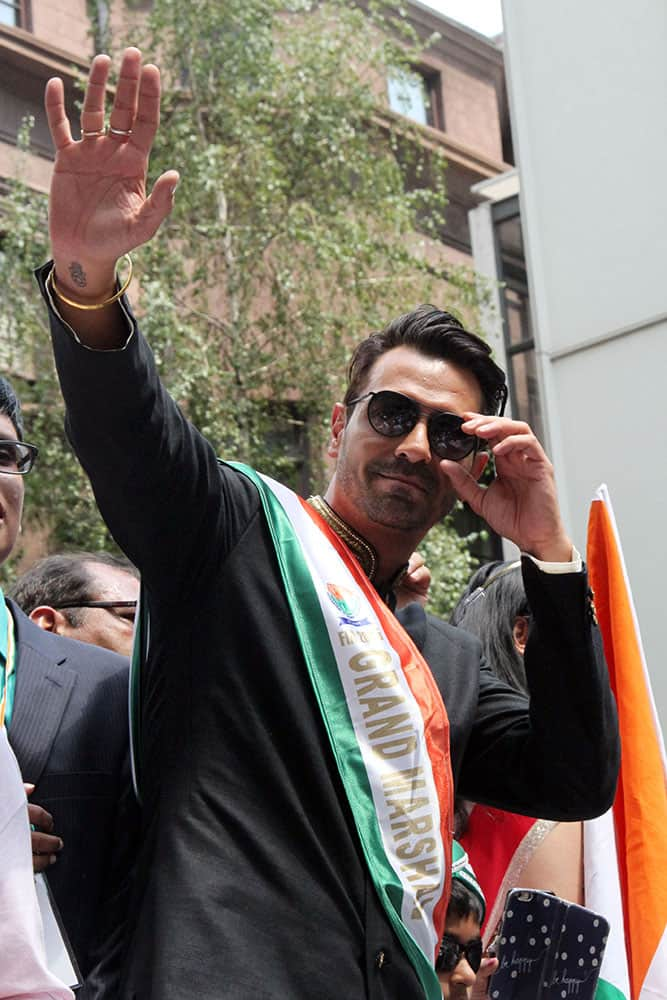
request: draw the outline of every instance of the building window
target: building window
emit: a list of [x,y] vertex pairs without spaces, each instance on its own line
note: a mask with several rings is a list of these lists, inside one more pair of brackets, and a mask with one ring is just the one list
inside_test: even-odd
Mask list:
[[4,25],[14,27],[26,27],[27,16],[26,18],[25,3],[21,0],[0,0],[0,25]]
[[512,411],[513,417],[527,422],[532,428],[539,440],[544,442],[542,414],[535,350],[535,344],[531,321],[524,248],[520,219],[518,196],[496,203],[493,209],[498,279],[501,283],[501,307]]
[[93,39],[94,49],[96,53],[104,53],[109,51],[111,42],[110,29],[110,17],[109,4],[108,0],[88,0],[87,6],[88,10],[88,14],[91,22],[91,31]]
[[420,124],[435,127],[439,127],[436,89],[435,84],[436,78],[428,76],[416,70],[406,71],[396,73],[389,77],[387,82],[389,107],[393,110]]

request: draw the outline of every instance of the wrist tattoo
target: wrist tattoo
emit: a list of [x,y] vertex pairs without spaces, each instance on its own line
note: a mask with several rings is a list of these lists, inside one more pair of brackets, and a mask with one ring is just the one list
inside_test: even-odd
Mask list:
[[70,264],[69,268],[69,272],[72,280],[78,287],[83,288],[87,286],[87,279],[84,271],[80,263],[75,261]]

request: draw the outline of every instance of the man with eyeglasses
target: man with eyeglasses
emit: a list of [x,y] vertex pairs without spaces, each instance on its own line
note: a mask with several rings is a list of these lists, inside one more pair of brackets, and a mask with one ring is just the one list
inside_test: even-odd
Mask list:
[[138,573],[128,561],[103,552],[89,553],[54,554],[41,559],[17,579],[10,589],[9,595],[40,628],[84,642],[110,649],[128,658],[131,654],[136,610],[139,593]]
[[[29,816],[33,825],[32,844],[34,870],[45,872],[86,984],[76,995],[88,999],[114,996],[118,978],[123,921],[126,913],[131,867],[135,858],[138,816],[131,789],[127,731],[128,660],[110,651],[43,630],[31,621],[12,600],[0,594],[0,694],[9,741],[30,791]],[[24,497],[24,480],[37,456],[37,447],[24,441],[20,404],[10,383],[0,376],[0,563],[9,558],[18,537]]]
[[[81,111],[82,140],[72,139],[61,80],[48,81],[45,106],[57,152],[49,208],[54,260],[37,274],[49,311],[70,439],[93,483],[100,508],[120,546],[141,572],[145,593],[139,631],[142,669],[131,685],[134,759],[145,824],[121,998],[148,1000],[278,998],[435,1000],[441,993],[435,970],[451,875],[451,805],[454,780],[466,797],[559,819],[605,812],[613,798],[619,754],[615,709],[598,649],[585,574],[560,518],[550,463],[527,425],[501,416],[506,384],[487,347],[446,312],[423,306],[365,340],[354,356],[348,393],[333,409],[329,450],[337,469],[325,494],[308,502],[245,466],[218,462],[215,451],[167,395],[124,295],[130,279],[116,279],[116,260],[152,237],[171,209],[178,175],[168,170],[146,197],[146,164],[159,119],[159,73],[130,48],[123,55],[108,129],[103,128],[109,57],[96,56]],[[393,594],[412,550],[459,495],[520,546],[536,624],[526,652],[532,703],[495,680],[483,666],[478,642],[412,605],[393,616]],[[495,456],[498,478],[486,491],[477,486],[490,447]]]

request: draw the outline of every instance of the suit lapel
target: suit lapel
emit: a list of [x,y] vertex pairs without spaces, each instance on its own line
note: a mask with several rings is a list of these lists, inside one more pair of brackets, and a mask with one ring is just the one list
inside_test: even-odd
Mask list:
[[50,652],[47,637],[12,604],[11,611],[16,624],[17,644],[17,674],[15,700],[9,735],[10,742],[17,757],[24,780],[37,784],[48,761],[52,747],[77,678],[77,673],[66,666],[67,656],[54,657]]

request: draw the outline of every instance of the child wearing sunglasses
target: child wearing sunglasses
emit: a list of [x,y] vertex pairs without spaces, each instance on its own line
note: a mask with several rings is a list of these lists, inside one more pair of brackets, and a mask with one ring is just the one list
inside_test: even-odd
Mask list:
[[481,936],[481,928],[485,913],[485,899],[465,851],[458,842],[453,841],[452,888],[446,916],[445,928],[436,965],[436,970],[442,990],[444,1000],[468,1000],[472,995],[472,989],[478,977],[485,979],[493,973],[497,966],[497,959],[483,957],[483,946]]

